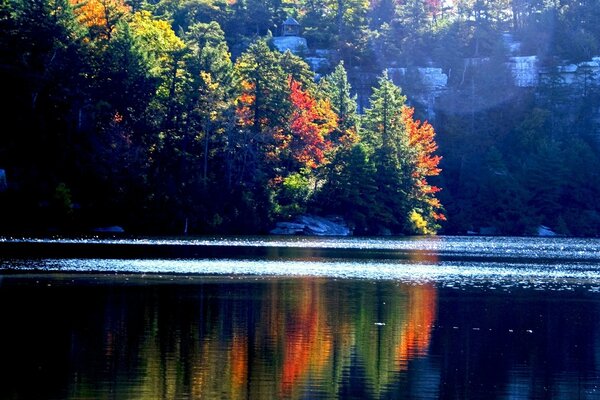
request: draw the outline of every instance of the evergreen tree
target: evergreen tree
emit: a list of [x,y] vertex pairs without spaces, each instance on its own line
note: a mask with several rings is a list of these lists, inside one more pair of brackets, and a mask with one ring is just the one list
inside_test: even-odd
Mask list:
[[356,96],[351,96],[351,88],[343,62],[340,62],[336,67],[332,73],[322,78],[319,83],[319,87],[322,95],[330,101],[332,108],[338,116],[338,128],[340,137],[346,134],[354,136],[358,130],[358,121]]
[[326,212],[341,215],[353,229],[354,234],[376,234],[377,224],[376,218],[382,214],[381,205],[378,201],[376,180],[377,170],[372,158],[372,153],[368,146],[358,143],[347,147],[341,148],[337,153],[326,171],[326,180],[317,198],[319,207]]
[[377,169],[376,182],[378,188],[377,195],[377,203],[381,205],[380,214],[374,217],[381,227],[389,227],[398,232],[407,230],[407,217],[410,206],[408,200],[411,189],[411,174],[409,140],[408,135],[402,120],[402,111],[406,98],[402,95],[401,90],[388,77],[386,72],[380,78],[377,87],[373,88],[373,93],[370,99],[371,106],[366,111],[361,124],[361,136],[366,144],[373,149],[373,158]]

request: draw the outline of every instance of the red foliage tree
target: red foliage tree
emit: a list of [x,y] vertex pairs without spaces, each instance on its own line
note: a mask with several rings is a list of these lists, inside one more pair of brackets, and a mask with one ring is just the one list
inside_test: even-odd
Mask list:
[[331,150],[333,145],[328,136],[337,126],[337,118],[328,101],[319,101],[302,89],[300,83],[290,78],[290,98],[292,106],[292,110],[289,122],[290,136],[288,144],[294,159],[309,168],[315,168],[327,161],[326,156],[327,151]]
[[402,109],[401,117],[408,135],[409,145],[414,156],[414,167],[412,176],[415,181],[414,192],[414,196],[417,201],[424,202],[430,209],[430,215],[435,220],[446,220],[445,216],[439,211],[442,206],[435,194],[441,190],[439,187],[429,184],[427,180],[428,177],[439,175],[441,171],[439,164],[442,157],[434,154],[438,147],[435,141],[435,132],[433,126],[426,121],[422,122],[414,119],[414,108],[405,106]]

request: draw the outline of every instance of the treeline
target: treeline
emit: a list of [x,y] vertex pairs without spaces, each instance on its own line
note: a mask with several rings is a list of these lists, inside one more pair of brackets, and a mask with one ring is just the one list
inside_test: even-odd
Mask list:
[[302,35],[307,39],[309,49],[332,49],[348,68],[355,67],[378,72],[383,68],[396,64],[400,66],[422,65],[433,61],[446,69],[466,57],[492,56],[502,50],[499,41],[502,32],[513,32],[522,43],[521,51],[527,55],[540,55],[545,62],[551,63],[555,58],[568,60],[573,62],[589,60],[591,56],[597,55],[600,48],[600,10],[595,0],[335,0],[131,0],[126,2],[134,10],[148,9],[158,16],[171,22],[176,32],[187,29],[196,22],[217,21],[224,31],[229,46],[236,57],[257,37],[280,35],[283,21],[289,16],[296,18],[302,26]]
[[[0,167],[6,171],[9,189],[0,194],[1,229],[5,231],[48,229],[83,231],[96,226],[119,224],[131,232],[150,233],[264,233],[276,219],[284,219],[305,211],[342,215],[358,234],[397,233],[435,233],[444,217],[436,193],[440,190],[426,179],[440,173],[432,125],[415,120],[399,88],[383,74],[373,92],[370,107],[362,117],[357,114],[343,62],[316,83],[314,74],[300,57],[270,49],[267,40],[255,39],[234,60],[216,14],[204,22],[201,13],[222,11],[230,19],[219,21],[226,25],[247,12],[257,31],[242,23],[234,30],[244,37],[263,33],[257,8],[243,2],[231,5],[209,2],[150,2],[111,0],[3,0],[0,4],[0,83],[7,101],[2,111],[5,125],[0,141]],[[195,14],[185,7],[199,7]],[[245,3],[244,11],[234,10]]]
[[[464,233],[468,231],[507,234],[531,234],[542,224],[564,235],[599,235],[600,227],[600,182],[599,163],[600,82],[590,66],[581,69],[577,84],[565,81],[560,66],[585,61],[600,53],[600,7],[596,1],[566,0],[371,0],[236,0],[0,0],[0,82],[6,102],[0,111],[6,126],[0,135],[0,169],[5,169],[9,189],[0,193],[0,230],[48,228],[84,230],[94,226],[118,224],[133,232],[215,232],[265,232],[273,222],[306,211],[345,216],[357,234],[435,232]],[[270,37],[279,35],[288,15],[298,19],[312,56],[327,56],[330,66],[319,70],[320,82],[300,57],[270,49]],[[448,77],[447,88],[434,104],[437,148],[430,125],[413,122],[425,119],[426,111],[415,99],[424,92],[413,70],[428,66],[440,67]],[[545,74],[537,86],[516,88],[506,63],[512,55],[535,55]],[[402,95],[380,72],[389,67],[408,67]],[[354,94],[371,99],[358,115]],[[519,45],[511,49],[504,33],[509,32]]]

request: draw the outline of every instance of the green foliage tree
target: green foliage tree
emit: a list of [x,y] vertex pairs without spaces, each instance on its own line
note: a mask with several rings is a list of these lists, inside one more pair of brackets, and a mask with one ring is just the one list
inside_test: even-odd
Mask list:
[[386,72],[379,80],[378,86],[374,88],[370,101],[371,106],[366,110],[361,125],[361,135],[363,140],[373,151],[373,159],[377,169],[376,182],[378,188],[377,195],[377,203],[381,205],[381,215],[375,216],[375,221],[382,227],[389,227],[397,232],[406,230],[406,222],[409,209],[408,198],[411,188],[411,169],[408,163],[410,153],[407,133],[401,117],[402,109],[407,98],[401,94],[401,90],[388,77]]
[[334,111],[338,117],[338,122],[339,138],[345,134],[349,134],[353,136],[358,130],[358,121],[356,97],[351,95],[351,88],[343,62],[340,62],[333,71],[332,73],[322,78],[319,83],[319,88],[323,96],[329,100]]
[[366,235],[377,233],[377,222],[385,222],[376,220],[383,212],[378,197],[378,188],[376,180],[377,169],[372,159],[372,152],[366,144],[358,143],[350,146],[341,148],[336,154],[331,164],[326,171],[326,179],[318,197],[318,204],[326,213],[341,214],[353,229],[354,233]]

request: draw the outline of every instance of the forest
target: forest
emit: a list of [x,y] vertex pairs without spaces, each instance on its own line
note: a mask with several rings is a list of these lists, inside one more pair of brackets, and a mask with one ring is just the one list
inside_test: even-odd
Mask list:
[[[90,232],[94,227],[117,225],[136,234],[264,234],[277,222],[305,213],[342,216],[356,235],[492,233],[518,235],[534,234],[541,224],[563,235],[595,236],[600,232],[599,173],[600,83],[592,69],[582,77],[583,86],[566,83],[560,73],[565,65],[588,62],[600,53],[600,6],[595,1],[547,0],[0,0],[0,82],[6,101],[1,112],[4,125],[0,137],[0,231],[4,233]],[[438,66],[449,79],[431,114],[416,98],[420,89],[411,78],[398,87],[388,70]],[[533,87],[514,86],[505,63],[511,55],[504,38],[508,32],[519,41],[519,55],[535,55],[546,77]],[[297,54],[278,51],[273,44],[288,16],[298,21],[308,49]],[[327,62],[312,69],[307,60],[317,54]]]

